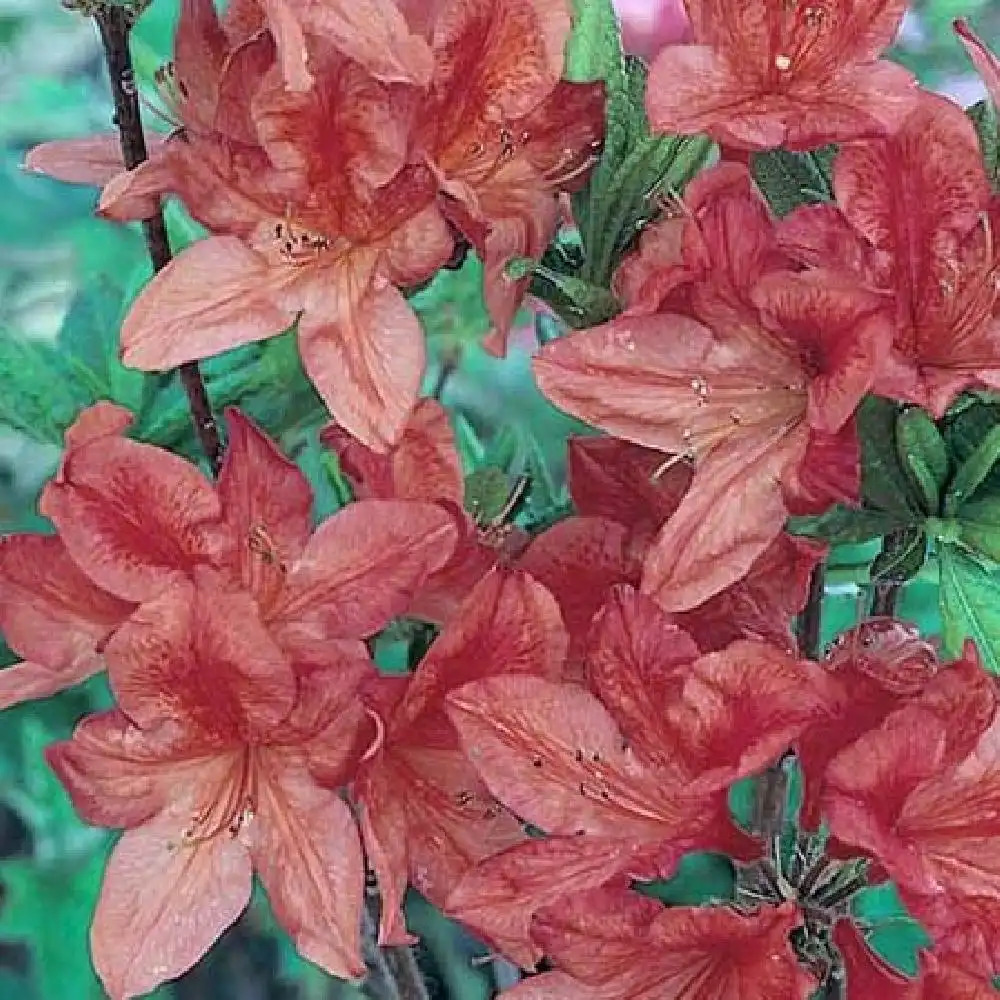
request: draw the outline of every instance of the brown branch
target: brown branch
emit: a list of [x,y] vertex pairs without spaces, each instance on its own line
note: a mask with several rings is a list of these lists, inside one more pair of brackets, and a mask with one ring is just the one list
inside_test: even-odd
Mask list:
[[811,575],[807,601],[799,620],[799,644],[802,655],[813,660],[818,658],[820,649],[822,620],[822,607],[825,583],[825,571],[823,563],[819,563],[815,566]]
[[[129,39],[135,13],[128,8],[107,3],[99,6],[94,13],[103,44],[115,108],[114,121],[118,128],[124,163],[127,169],[134,169],[147,159],[148,155],[142,126],[139,98],[130,52]],[[196,433],[214,475],[218,474],[221,463],[222,449],[218,427],[197,362],[189,362],[179,366],[179,376],[187,396]],[[172,256],[162,211],[158,211],[141,223],[154,271],[161,271],[170,261]]]

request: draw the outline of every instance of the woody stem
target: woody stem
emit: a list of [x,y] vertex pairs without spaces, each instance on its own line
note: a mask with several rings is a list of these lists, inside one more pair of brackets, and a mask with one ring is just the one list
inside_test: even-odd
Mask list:
[[[114,121],[118,128],[124,164],[130,170],[140,165],[148,156],[142,125],[138,90],[135,79],[129,44],[130,34],[135,15],[129,8],[112,3],[100,4],[94,15],[102,39],[115,108]],[[217,475],[221,464],[222,448],[218,427],[197,362],[189,362],[179,366],[179,376],[188,399],[195,431],[213,474]],[[154,270],[159,272],[171,261],[172,256],[162,212],[158,209],[154,214],[141,222],[148,251]]]
[[801,654],[810,659],[818,659],[821,637],[822,615],[822,606],[824,594],[825,576],[824,565],[820,562],[814,568],[811,576],[807,601],[799,620],[799,640]]

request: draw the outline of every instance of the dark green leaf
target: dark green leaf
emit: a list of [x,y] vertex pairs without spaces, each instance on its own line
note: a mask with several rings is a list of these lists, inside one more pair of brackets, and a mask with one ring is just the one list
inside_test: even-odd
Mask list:
[[1000,424],[990,430],[957,471],[946,493],[944,507],[944,514],[949,517],[955,517],[960,506],[973,496],[994,470],[1000,460]]
[[985,98],[966,110],[975,127],[983,155],[984,167],[994,189],[1000,192],[1000,115],[991,99]]
[[896,442],[897,407],[891,401],[875,396],[868,396],[858,409],[858,433],[861,446],[862,474],[862,493],[867,506],[895,514],[905,523],[923,514],[922,506],[905,472],[900,466]]
[[465,477],[464,503],[465,509],[479,522],[485,524],[496,518],[504,509],[510,493],[510,484],[507,474],[501,469],[494,466],[488,466],[474,471]]
[[1000,567],[975,558],[958,546],[942,545],[939,550],[941,611],[945,654],[952,656],[959,655],[964,641],[968,636],[974,639],[985,667],[993,673],[1000,673]]
[[774,211],[780,218],[801,205],[831,200],[833,196],[830,169],[833,153],[832,146],[815,152],[792,152],[780,149],[753,154],[751,161],[753,175]]
[[1000,496],[990,496],[963,504],[959,508],[957,518],[958,536],[964,545],[1000,563]]
[[903,520],[895,514],[879,510],[859,509],[836,505],[821,515],[814,517],[792,517],[786,528],[793,533],[822,539],[834,543],[857,543],[881,536],[916,522]]
[[930,416],[919,407],[911,407],[900,414],[896,423],[896,447],[898,461],[909,478],[912,487],[925,513],[931,515],[939,512],[941,495],[948,481],[950,464],[944,439]]

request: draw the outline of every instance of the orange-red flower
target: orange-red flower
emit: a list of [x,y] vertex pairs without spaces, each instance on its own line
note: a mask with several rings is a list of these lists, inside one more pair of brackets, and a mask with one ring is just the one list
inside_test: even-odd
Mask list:
[[463,750],[444,710],[447,694],[466,683],[489,677],[557,677],[561,673],[567,640],[554,600],[544,589],[524,574],[494,569],[476,586],[401,691],[395,678],[388,681],[397,691],[377,693],[370,710],[381,719],[379,742],[359,773],[353,789],[361,807],[366,848],[377,873],[383,901],[381,936],[382,942],[405,940],[400,904],[408,880],[439,907],[462,876],[480,860],[524,839],[521,823],[495,801]]
[[596,156],[604,129],[604,85],[561,82],[565,45],[570,31],[570,4],[565,0],[445,0],[429,18],[423,4],[408,4],[412,19],[423,21],[434,52],[435,70],[430,89],[418,113],[417,141],[440,182],[442,211],[478,251],[485,264],[485,299],[495,326],[485,346],[501,354],[513,319],[528,283],[506,276],[504,266],[511,257],[539,258],[551,239],[557,225],[557,193],[581,187]]
[[109,670],[122,708],[84,719],[70,740],[49,747],[48,757],[84,819],[98,825],[126,828],[108,862],[91,932],[94,965],[113,1000],[141,995],[190,968],[247,906],[255,872],[268,892],[274,911],[301,953],[338,977],[361,977],[360,918],[364,888],[364,866],[359,836],[351,812],[339,792],[363,748],[365,714],[356,692],[371,666],[367,658],[345,656],[336,664],[284,672],[281,655],[238,615],[240,604],[209,580],[206,585],[177,584],[121,630],[108,652]]
[[[802,275],[779,268],[773,226],[744,169],[727,164],[718,169],[711,197],[691,220],[684,241],[697,249],[679,265],[672,263],[671,289],[663,308],[677,310],[650,313],[646,303],[608,324],[566,336],[542,349],[534,364],[540,389],[561,408],[617,436],[694,461],[695,470],[691,488],[650,549],[644,568],[643,588],[669,610],[690,610],[741,577],[780,532],[789,512],[821,511],[836,499],[856,499],[858,484],[858,457],[852,417],[856,405],[873,384],[889,347],[892,325],[882,296],[828,272]],[[733,247],[746,248],[748,256],[733,253]]]
[[412,616],[442,625],[450,619],[475,585],[497,562],[506,562],[515,557],[528,541],[521,530],[509,524],[481,524],[464,509],[464,475],[447,412],[436,400],[424,399],[416,405],[397,444],[385,454],[375,452],[334,424],[321,431],[322,442],[337,454],[341,467],[352,483],[357,499],[367,498],[428,501],[442,504],[454,518],[459,537],[452,558],[418,588],[406,612]]
[[963,110],[937,95],[924,94],[893,137],[844,145],[834,165],[834,185],[839,209],[826,205],[801,208],[781,223],[781,238],[787,249],[803,262],[826,269],[835,268],[892,298],[895,311],[893,351],[874,386],[879,393],[918,404],[940,417],[957,394],[971,385],[1000,386],[1000,246],[994,234],[1000,222],[1000,197],[991,195],[975,130]]
[[540,956],[525,938],[529,916],[538,906],[625,874],[638,878],[668,878],[683,851],[708,848],[745,856],[750,844],[731,822],[726,795],[730,784],[765,767],[826,711],[825,682],[819,668],[762,642],[738,641],[718,653],[701,655],[693,641],[647,598],[619,587],[596,620],[587,662],[587,685],[559,683],[536,676],[498,676],[467,684],[448,696],[448,710],[469,759],[493,793],[505,806],[552,836],[545,846],[529,844],[485,862],[449,900],[449,910],[529,965]]
[[[426,165],[410,165],[408,100],[353,59],[364,20],[354,23],[354,31],[305,32],[296,48],[286,32],[298,24],[283,3],[267,4],[267,18],[255,5],[237,4],[219,21],[210,0],[185,0],[178,30],[177,59],[163,83],[179,128],[141,167],[111,179],[102,194],[101,212],[116,219],[148,216],[150,199],[162,193],[176,193],[213,235],[182,252],[139,296],[122,328],[124,362],[146,370],[164,369],[280,333],[298,320],[299,348],[306,371],[336,418],[373,448],[385,448],[397,438],[416,397],[424,365],[424,343],[419,323],[398,288],[426,280],[449,257],[454,242],[434,202],[436,183]],[[37,152],[28,164],[56,173],[75,153],[70,149]],[[287,75],[306,74],[295,90],[285,85]],[[414,44],[402,19],[396,25]]]
[[[640,585],[645,557],[658,532],[680,504],[691,483],[691,469],[680,463],[664,470],[671,456],[613,438],[571,438],[568,447],[568,484],[578,515],[566,518],[536,537],[517,563],[557,596],[577,655],[581,656],[592,620],[615,583]],[[761,638],[793,651],[795,647],[789,623],[806,602],[810,573],[824,551],[823,546],[781,533],[752,565],[747,575],[695,608],[675,615],[673,619],[695,639],[702,652],[717,651],[739,638]]]
[[59,538],[22,536],[6,541],[0,557],[0,623],[29,662],[0,674],[0,688],[9,702],[59,691],[102,669],[101,652],[119,625],[140,605],[208,573],[239,592],[237,613],[247,629],[279,644],[282,654],[320,663],[354,649],[407,607],[421,581],[449,560],[456,534],[452,516],[438,505],[413,501],[366,500],[351,505],[312,530],[312,492],[304,476],[249,420],[233,409],[227,412],[230,441],[217,485],[210,483],[194,465],[162,449],[123,437],[132,416],[120,407],[104,403],[85,411],[67,434],[67,448],[55,479],[44,488],[39,509],[55,523]]
[[596,892],[545,911],[533,924],[533,934],[559,971],[532,978],[503,995],[514,1000],[652,1000],[658,998],[701,1000],[807,1000],[818,986],[815,980],[799,963],[788,937],[801,922],[794,906],[764,907],[748,913],[724,907],[665,907],[656,901],[623,891]]
[[651,66],[646,102],[652,127],[671,133],[707,133],[719,142],[744,149],[806,149],[858,137],[894,131],[917,90],[912,75],[898,65],[878,58],[893,40],[906,7],[904,0],[824,0],[790,3],[769,0],[685,0],[695,44],[667,46]]

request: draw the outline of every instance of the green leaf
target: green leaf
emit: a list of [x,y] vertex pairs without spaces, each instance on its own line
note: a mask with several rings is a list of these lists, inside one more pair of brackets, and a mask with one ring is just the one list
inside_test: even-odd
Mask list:
[[607,81],[610,94],[626,88],[624,59],[618,20],[611,0],[574,0],[572,29],[566,44],[565,55],[565,79],[575,82]]
[[861,446],[862,476],[862,493],[867,506],[895,514],[904,522],[912,521],[914,515],[922,516],[924,512],[907,474],[900,466],[896,442],[897,409],[894,403],[876,396],[868,396],[858,409],[858,433]]
[[858,543],[882,536],[915,522],[900,519],[896,514],[879,510],[850,508],[842,505],[835,505],[823,514],[815,517],[791,517],[786,529],[795,534],[818,538],[834,543]]
[[[604,322],[618,313],[621,307],[617,299],[608,289],[576,276],[564,274],[529,258],[522,257],[509,260],[506,268],[507,274],[516,280],[529,275],[533,276],[532,292],[552,304],[567,323],[574,327],[590,327]],[[545,292],[549,286],[558,293],[558,299]]]
[[967,112],[975,127],[983,156],[985,170],[995,191],[1000,191],[1000,115],[991,99],[985,98],[969,108]]
[[976,559],[958,546],[942,545],[939,552],[940,582],[940,595],[944,652],[950,656],[959,656],[964,640],[968,637],[974,638],[985,668],[994,673],[1000,673],[1000,567]]
[[907,911],[894,885],[886,882],[860,890],[851,900],[852,915],[859,926],[868,945],[892,966],[907,976],[914,977],[919,973],[919,953],[933,944],[932,940],[925,930]]
[[480,524],[486,524],[498,517],[505,507],[510,494],[510,485],[507,474],[501,469],[494,466],[488,466],[472,472],[465,478],[464,501],[465,508]]
[[941,494],[947,483],[950,470],[950,463],[944,439],[931,417],[919,407],[911,407],[900,414],[896,422],[896,448],[898,461],[907,475],[925,513],[936,514],[940,508]]
[[992,472],[1000,459],[1000,424],[993,427],[961,466],[952,481],[945,496],[944,513],[946,517],[956,517],[959,506],[972,497]]
[[959,538],[965,546],[994,560],[1000,562],[1000,496],[990,496],[979,500],[974,500],[963,505],[959,508],[957,520]]
[[774,211],[780,218],[802,205],[832,200],[833,196],[830,166],[835,150],[833,146],[814,152],[792,152],[780,149],[752,154],[751,166],[754,177]]

